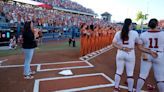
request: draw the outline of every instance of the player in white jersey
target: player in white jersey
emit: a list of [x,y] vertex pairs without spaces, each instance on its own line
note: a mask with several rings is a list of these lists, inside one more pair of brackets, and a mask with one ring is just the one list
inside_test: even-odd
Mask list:
[[131,92],[133,91],[133,86],[134,82],[133,75],[135,64],[135,52],[134,47],[135,49],[135,43],[137,43],[139,38],[139,36],[137,32],[132,30],[130,30],[131,24],[132,23],[131,19],[125,19],[124,24],[122,30],[123,31],[118,31],[115,36],[113,40],[113,46],[117,48],[118,48],[116,58],[116,66],[117,70],[116,68],[115,81],[115,91],[119,91],[119,85],[124,68],[125,65],[126,69],[127,77],[128,87],[128,91]]
[[164,92],[164,32],[157,29],[158,24],[158,20],[156,19],[151,19],[148,24],[150,30],[141,34],[139,44],[140,44],[139,47],[143,53],[141,59],[140,75],[138,76],[140,77],[137,82],[137,85],[136,92],[141,92],[142,87],[144,84],[145,80],[147,77],[152,66],[153,66],[154,75],[156,80],[159,91],[160,92]]

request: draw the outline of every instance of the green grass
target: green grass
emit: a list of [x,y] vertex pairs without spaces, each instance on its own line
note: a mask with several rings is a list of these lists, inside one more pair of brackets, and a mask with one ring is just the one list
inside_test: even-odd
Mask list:
[[[46,44],[43,43],[43,45],[39,46],[37,50],[36,48],[36,53],[39,52],[54,51],[64,50],[75,49],[79,49],[80,47],[80,42],[78,42],[80,41],[76,42],[76,47],[75,48],[71,47],[68,46],[68,42],[55,43],[54,41],[54,43]],[[18,48],[15,50],[1,50],[0,53],[0,57],[3,57],[13,55],[18,55],[22,54],[22,48]]]

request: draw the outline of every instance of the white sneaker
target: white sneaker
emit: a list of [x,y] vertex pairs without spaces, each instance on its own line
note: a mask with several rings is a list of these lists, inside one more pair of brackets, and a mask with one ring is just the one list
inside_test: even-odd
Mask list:
[[31,75],[26,75],[25,74],[24,79],[29,80],[35,78]]

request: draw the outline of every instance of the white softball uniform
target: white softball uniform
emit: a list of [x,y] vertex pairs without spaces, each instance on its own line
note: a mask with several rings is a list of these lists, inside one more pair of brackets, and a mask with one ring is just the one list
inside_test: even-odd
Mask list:
[[142,33],[140,37],[139,44],[143,44],[144,47],[147,48],[151,49],[152,51],[156,51],[158,55],[158,57],[157,58],[153,58],[151,55],[147,54],[143,54],[143,56],[141,58],[140,76],[142,78],[146,79],[152,66],[153,66],[154,74],[156,81],[164,81],[164,32],[162,31],[148,31],[143,33]]
[[127,53],[127,52],[124,51],[119,49],[117,50],[116,61],[116,69],[117,67],[116,73],[120,75],[122,75],[124,68],[124,66],[126,66],[126,70],[127,76],[133,76],[134,69],[135,65],[135,53],[134,49],[135,47],[135,43],[138,43],[139,37],[138,33],[135,31],[131,30],[130,32],[129,30],[129,40],[125,41],[124,42],[121,38],[121,31],[118,31],[115,36],[113,40],[113,42],[117,42],[119,44],[124,47],[133,48],[133,49],[132,51]]

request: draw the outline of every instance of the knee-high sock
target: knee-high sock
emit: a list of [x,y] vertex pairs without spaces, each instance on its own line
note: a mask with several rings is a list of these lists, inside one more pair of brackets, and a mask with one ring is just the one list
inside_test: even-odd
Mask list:
[[128,85],[128,91],[132,91],[131,92],[133,91],[134,79],[133,78],[129,78],[127,79]]
[[164,82],[160,82],[157,84],[159,92],[164,92]]
[[144,80],[140,78],[139,78],[137,82],[136,92],[141,92],[141,90],[145,82],[145,80]]
[[121,77],[120,75],[116,74],[115,75],[115,88],[118,88],[119,86],[120,81]]

